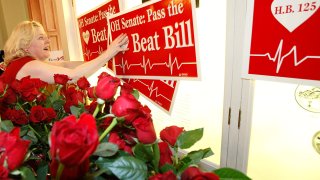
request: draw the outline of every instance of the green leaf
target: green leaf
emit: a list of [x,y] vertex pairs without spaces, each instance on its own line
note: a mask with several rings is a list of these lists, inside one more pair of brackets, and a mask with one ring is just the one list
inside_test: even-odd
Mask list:
[[180,174],[192,164],[193,164],[191,159],[188,157],[186,157],[182,159],[177,166],[177,173]]
[[24,180],[36,180],[36,179],[31,169],[26,167],[22,167],[21,170],[21,175]]
[[158,165],[159,167],[160,156],[160,152],[159,148],[158,143],[154,143],[156,144],[153,144],[154,157],[153,158],[152,163],[156,172],[160,171],[157,169],[159,169]]
[[60,99],[61,97],[58,91],[56,90],[55,90],[51,92],[48,101],[49,99],[52,103],[53,102]]
[[105,143],[100,143],[98,146],[96,150],[93,154],[94,155],[104,157],[108,157],[112,156],[116,154],[118,150],[118,146],[117,145],[112,143],[104,142]]
[[178,169],[178,173],[181,173],[187,168],[191,165],[197,165],[202,159],[210,156],[213,155],[211,148],[206,148],[201,150],[193,151],[189,153],[182,159],[180,161],[177,167]]
[[193,164],[197,164],[198,163],[203,159],[208,157],[214,154],[211,149],[212,148],[205,148],[207,149],[202,149],[195,151],[191,151],[193,152],[188,153],[186,157],[190,158],[191,159]]
[[116,117],[117,121],[120,123],[126,122],[125,121],[125,117]]
[[81,113],[85,112],[82,110],[84,109],[75,106],[71,106],[70,109],[71,113],[77,117],[79,117]]
[[105,160],[97,161],[97,165],[102,169],[109,169],[116,176],[120,179],[131,180],[145,180],[147,177],[147,167],[145,163],[140,160],[135,158],[131,156],[126,156],[118,158],[115,161],[111,162],[107,160]]
[[58,110],[62,108],[63,108],[63,106],[65,103],[65,101],[61,100],[57,100],[53,101],[52,105],[50,102],[49,107],[53,106],[51,107],[55,110]]
[[134,89],[133,90],[131,94],[138,100],[140,95],[138,90]]
[[[99,177],[94,177],[94,180],[106,180],[106,178],[104,177],[97,176]],[[87,179],[93,179],[91,178],[84,178]]]
[[220,180],[251,180],[251,178],[250,178],[243,173],[235,169],[229,168],[222,168],[212,171],[220,177]]
[[24,139],[32,141],[33,144],[37,144],[38,140],[38,139],[33,131],[28,131],[28,133],[22,138]]
[[118,151],[119,157],[122,156],[132,156],[132,155],[125,151],[121,150],[122,151]]
[[14,127],[13,123],[11,122],[13,121],[7,120],[3,120],[5,121],[0,121],[0,129],[1,131],[10,132]]
[[55,91],[49,92],[51,93],[48,95],[45,103],[45,107],[52,107],[56,110],[54,106],[51,105],[53,105],[57,102],[62,101],[61,98],[60,93],[59,95],[58,91],[54,90]]
[[20,132],[20,136],[22,137],[26,135],[29,130],[29,127],[27,125],[23,125],[22,127],[21,125]]
[[175,175],[176,173],[176,169],[173,165],[169,164],[164,164],[166,165],[161,166],[160,171],[162,173],[164,173],[168,171],[172,170]]
[[202,138],[203,134],[203,128],[200,128],[198,129],[187,131],[182,132],[179,136],[176,143],[179,148],[184,149],[190,148],[192,146],[198,141]]
[[104,165],[104,164],[108,163],[112,163],[118,158],[111,159],[113,158],[107,158],[99,157],[95,162],[100,168],[104,168],[105,170]]
[[136,158],[137,158],[145,162],[147,162],[152,161],[153,157],[153,150],[151,146],[150,145],[140,144],[142,143],[138,144],[133,148],[133,152]]
[[37,180],[41,180],[46,179],[48,172],[48,164],[43,162],[43,163],[40,164],[37,170]]

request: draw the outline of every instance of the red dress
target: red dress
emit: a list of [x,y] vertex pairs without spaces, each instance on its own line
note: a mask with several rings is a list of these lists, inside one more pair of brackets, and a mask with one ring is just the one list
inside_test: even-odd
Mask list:
[[27,63],[31,61],[36,60],[32,57],[26,56],[27,57],[23,57],[16,59],[12,60],[6,68],[1,77],[3,79],[4,83],[10,84],[12,82],[16,79],[16,76],[20,69]]

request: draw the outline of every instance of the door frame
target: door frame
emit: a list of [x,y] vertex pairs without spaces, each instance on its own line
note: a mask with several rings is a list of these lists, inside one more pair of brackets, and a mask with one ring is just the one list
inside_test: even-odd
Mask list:
[[227,14],[226,61],[225,87],[224,108],[223,124],[222,147],[221,161],[220,163],[222,167],[229,167],[234,168],[246,173],[248,164],[248,157],[250,142],[251,123],[252,115],[252,109],[254,86],[254,82],[253,80],[241,78],[242,63],[244,55],[244,47],[246,26],[247,6],[247,0],[227,0]]

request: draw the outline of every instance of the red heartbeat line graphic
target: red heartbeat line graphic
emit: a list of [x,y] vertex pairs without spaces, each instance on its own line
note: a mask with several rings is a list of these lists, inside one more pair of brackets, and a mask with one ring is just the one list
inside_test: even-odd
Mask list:
[[146,61],[145,56],[143,56],[142,61],[142,63],[134,64],[129,64],[128,61],[124,61],[123,57],[121,63],[121,64],[114,65],[122,68],[124,75],[127,68],[128,71],[131,67],[135,66],[139,66],[144,69],[145,74],[147,74],[147,66],[150,70],[155,66],[165,66],[170,69],[170,72],[172,76],[174,64],[175,65],[178,70],[180,69],[182,65],[194,65],[197,63],[195,62],[188,62],[180,63],[180,65],[176,56],[172,62],[171,52],[168,58],[168,62],[155,63],[151,63],[149,57]]
[[90,49],[86,49],[85,53],[82,54],[88,57],[86,58],[89,59],[92,55],[93,54],[98,54],[96,53],[101,54],[104,50],[99,44],[98,51],[93,51],[92,53]]
[[[149,96],[150,98],[155,91],[156,98],[157,97],[161,96],[162,97],[168,101],[171,102],[171,100],[163,95],[159,93],[158,92],[159,88],[158,87],[154,87],[154,82],[153,80],[150,86],[148,84],[144,83],[138,79],[128,79],[128,83],[129,82],[132,80],[134,82],[138,82],[142,84],[147,87],[150,93],[149,92]],[[172,86],[166,83],[169,86],[173,88]]]
[[270,60],[274,62],[277,61],[277,67],[276,72],[277,74],[280,70],[282,64],[285,58],[291,54],[292,52],[294,56],[294,65],[296,66],[300,65],[300,64],[308,59],[320,59],[320,56],[306,56],[303,58],[299,60],[298,61],[297,54],[297,50],[296,46],[293,46],[289,52],[287,54],[283,55],[282,56],[283,40],[281,40],[278,46],[278,48],[274,56],[275,57],[271,57],[270,53],[262,54],[250,54],[251,57],[255,57],[253,56],[259,57],[263,56],[263,57],[267,56],[269,59]]

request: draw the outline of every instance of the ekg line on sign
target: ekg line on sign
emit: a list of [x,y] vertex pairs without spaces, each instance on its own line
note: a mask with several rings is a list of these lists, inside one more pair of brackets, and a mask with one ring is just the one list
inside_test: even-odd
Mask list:
[[173,73],[173,68],[175,64],[176,66],[177,67],[175,68],[180,69],[182,65],[189,65],[196,64],[196,62],[184,62],[179,64],[177,57],[176,56],[172,62],[171,52],[170,54],[169,52],[168,62],[155,63],[151,63],[149,58],[146,60],[145,56],[143,56],[142,61],[141,63],[133,64],[129,64],[128,61],[127,61],[122,58],[121,64],[117,64],[114,66],[122,68],[123,73],[125,73],[126,69],[128,70],[132,67],[135,66],[139,66],[144,69],[144,73],[147,74],[147,67],[148,67],[150,71],[154,66],[165,66],[170,69],[171,76]]
[[88,59],[93,55],[91,54],[98,54],[98,55],[102,53],[104,51],[102,47],[100,45],[98,48],[98,51],[95,51],[91,52],[90,49],[86,49],[85,53],[83,55],[87,56],[87,60]]
[[163,95],[159,93],[158,92],[158,87],[154,87],[154,82],[153,80],[150,86],[149,85],[144,83],[138,79],[128,79],[128,83],[129,82],[132,80],[134,82],[138,82],[142,84],[147,87],[150,93],[149,92],[149,96],[150,98],[155,91],[156,98],[157,97],[161,96],[162,97],[168,101],[171,102],[171,100]]
[[300,64],[308,59],[320,59],[320,56],[306,56],[303,58],[299,60],[298,61],[297,54],[297,50],[296,46],[293,46],[290,51],[286,54],[282,56],[283,40],[281,40],[279,44],[278,48],[274,56],[275,57],[271,57],[270,53],[260,54],[250,54],[251,57],[263,57],[267,56],[269,59],[270,60],[274,62],[277,61],[277,67],[276,72],[277,74],[280,70],[282,64],[285,58],[291,54],[292,52],[294,56],[294,65],[296,66],[300,65]]

